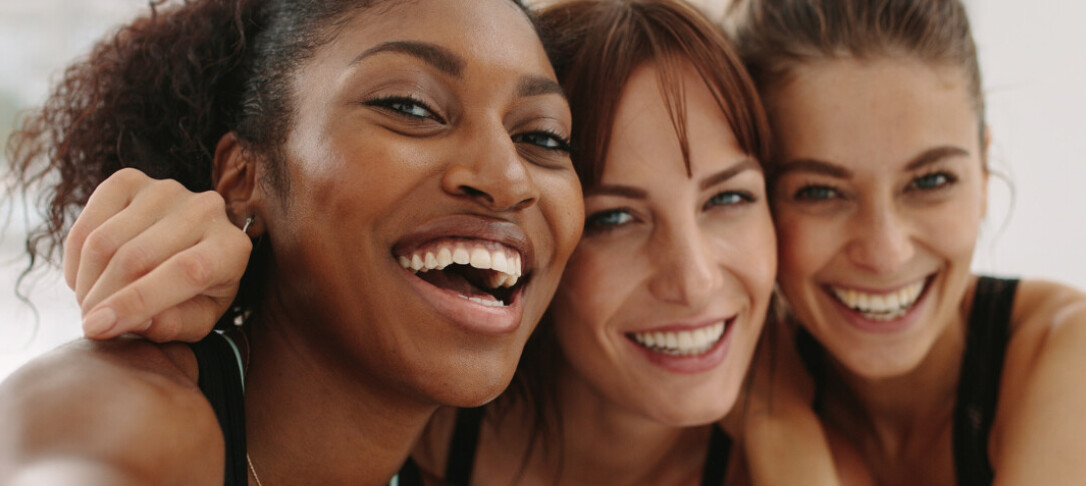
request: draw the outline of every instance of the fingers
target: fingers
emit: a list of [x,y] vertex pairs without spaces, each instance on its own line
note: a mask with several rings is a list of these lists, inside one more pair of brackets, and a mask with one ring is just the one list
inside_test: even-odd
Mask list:
[[128,271],[119,265],[111,265],[102,276],[102,293],[97,286],[88,296],[87,302],[102,300],[89,309],[84,325],[85,336],[96,339],[106,339],[128,332],[133,332],[153,341],[197,340],[207,334],[233,301],[252,247],[251,242],[239,229],[229,226],[232,231],[218,231],[194,245],[170,257],[149,272],[133,280],[128,278]]
[[[76,292],[82,309],[88,311],[98,305],[101,300],[140,278],[172,257],[180,254],[204,240],[230,238],[231,234],[237,233],[236,237],[246,239],[227,219],[221,197],[214,193],[194,194],[189,193],[179,207],[163,206],[160,201],[146,201],[153,198],[140,198],[133,202],[128,209],[102,225],[88,240],[79,270]],[[196,272],[203,270],[200,260],[195,260],[192,270]],[[180,276],[187,278],[203,278],[198,274]],[[203,254],[197,253],[189,258],[200,258]]]
[[134,169],[122,169],[101,183],[89,198],[85,207],[69,231],[64,246],[64,256],[63,261],[65,279],[69,287],[75,290],[79,266],[84,245],[89,235],[104,223],[125,208],[142,188],[154,180]]

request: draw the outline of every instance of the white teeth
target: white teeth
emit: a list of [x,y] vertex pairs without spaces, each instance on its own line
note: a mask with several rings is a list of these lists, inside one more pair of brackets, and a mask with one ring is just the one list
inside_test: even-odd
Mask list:
[[505,306],[504,302],[492,298],[490,299],[472,296],[467,296],[461,295],[461,297],[467,300],[484,305],[490,307],[503,307]]
[[831,288],[837,299],[850,308],[864,314],[865,318],[878,321],[889,321],[903,316],[916,302],[924,290],[925,282],[922,280],[906,286],[894,292],[886,294],[870,294],[851,289]]
[[435,246],[422,250],[417,250],[410,255],[402,255],[397,258],[402,267],[418,273],[433,270],[442,270],[453,263],[491,271],[486,280],[491,288],[510,287],[516,285],[521,275],[522,264],[520,254],[507,249],[492,250],[480,243],[461,241],[440,241]]
[[[439,265],[432,267],[434,269],[440,270],[453,263],[452,253],[449,247],[443,247],[439,249],[436,259]],[[427,268],[431,268],[429,265],[427,265]]]
[[669,355],[688,356],[703,354],[713,348],[722,337],[725,329],[725,322],[720,322],[713,325],[692,330],[645,332],[630,334],[637,343],[651,350]]

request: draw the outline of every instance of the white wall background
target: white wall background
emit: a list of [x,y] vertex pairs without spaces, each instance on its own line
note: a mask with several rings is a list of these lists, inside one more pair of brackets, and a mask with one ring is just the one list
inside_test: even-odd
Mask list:
[[[1086,13],[1086,4],[1076,0],[1046,0],[1042,2],[1014,2],[1010,0],[968,0],[984,73],[993,141],[992,154],[994,166],[1007,174],[1017,196],[1012,208],[1008,185],[996,180],[992,182],[989,219],[974,266],[981,271],[1054,279],[1086,289],[1086,145],[1086,36],[1080,24]],[[0,125],[0,135],[5,141],[16,109],[41,103],[58,72],[73,58],[87,51],[92,42],[118,23],[146,7],[148,0],[0,0]],[[23,206],[0,206],[0,223],[10,216],[0,236],[0,379],[27,359],[79,335],[79,317],[73,296],[56,272],[33,279],[30,295],[38,313],[14,297],[15,278],[26,263],[21,254],[25,227]],[[722,11],[725,0],[694,0],[712,13]]]

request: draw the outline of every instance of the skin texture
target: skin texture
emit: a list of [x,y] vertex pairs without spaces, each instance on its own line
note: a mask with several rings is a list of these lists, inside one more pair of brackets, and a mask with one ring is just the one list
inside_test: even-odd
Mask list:
[[[294,123],[283,148],[288,190],[267,185],[262,157],[242,149],[233,135],[224,136],[216,151],[216,187],[233,213],[258,216],[250,235],[263,235],[273,253],[264,303],[252,325],[246,395],[248,450],[264,484],[378,484],[392,476],[437,405],[478,405],[499,393],[508,383],[525,341],[549,300],[581,230],[583,214],[577,181],[562,141],[570,129],[569,112],[540,43],[524,14],[506,0],[420,2],[368,11],[348,20],[335,40],[318,49],[295,77]],[[195,384],[195,363],[188,348],[127,341],[99,345],[81,344],[29,365],[3,384],[0,402],[4,475],[31,471],[61,455],[132,478],[177,478],[178,484],[211,484],[221,480],[222,440],[214,417]],[[441,307],[396,260],[397,246],[427,227],[451,218],[471,230],[439,230],[462,239],[499,240],[523,250],[526,282],[503,319],[512,323],[497,333],[464,325],[458,314],[479,305],[463,299]],[[386,48],[389,40],[420,42],[449,63],[402,48]],[[165,431],[178,442],[177,453],[163,458],[160,436],[172,423],[186,425],[183,431]],[[192,479],[194,462],[209,464],[207,477]],[[64,378],[40,379],[65,369]],[[47,425],[63,422],[64,434]]]
[[[559,450],[562,456],[544,454],[538,443],[519,477],[532,415],[514,400],[512,409],[484,421],[473,477],[473,484],[652,484],[698,484],[704,465],[710,425],[729,411],[735,401],[762,326],[775,272],[773,250],[775,241],[760,166],[741,151],[705,85],[692,69],[683,71],[693,175],[688,177],[652,64],[637,69],[624,88],[600,185],[586,191],[586,228],[552,304],[551,315],[562,354],[554,364],[558,377],[557,407],[562,418]],[[699,372],[676,372],[654,364],[626,333],[669,325],[710,322],[735,315],[725,357]],[[453,414],[442,411],[414,456],[426,470],[443,471]],[[736,477],[742,468],[732,466],[729,477]]]
[[[766,99],[781,155],[782,174],[771,186],[780,245],[780,284],[801,323],[830,351],[832,363],[822,420],[843,479],[854,484],[953,484],[952,415],[974,282],[969,267],[986,201],[985,141],[978,137],[979,122],[970,102],[964,74],[955,68],[929,65],[907,58],[880,58],[868,61],[845,59],[800,65],[791,80],[772,90]],[[1054,284],[1026,280],[1020,287],[1012,318],[1012,334],[989,451],[999,484],[1071,484],[1082,477],[1081,460],[1068,460],[1067,451],[1082,448],[1070,435],[1082,433],[1084,422],[1071,407],[1081,407],[1085,399],[1067,370],[1081,369],[1082,329],[1086,323],[1082,293]],[[828,287],[847,288],[882,294],[923,279],[931,280],[926,291],[901,324],[861,325],[861,315],[838,304]]]

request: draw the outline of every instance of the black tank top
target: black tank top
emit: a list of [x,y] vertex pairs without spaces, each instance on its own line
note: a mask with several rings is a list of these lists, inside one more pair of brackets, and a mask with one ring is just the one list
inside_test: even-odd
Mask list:
[[[210,403],[215,413],[223,433],[226,457],[223,486],[248,486],[248,474],[244,406],[244,372],[240,353],[233,341],[225,335],[214,332],[199,342],[190,345],[198,364],[198,386]],[[423,486],[423,480],[419,470],[413,461],[408,459],[397,476],[390,481],[390,486]]]
[[214,332],[199,342],[190,345],[197,360],[199,373],[198,386],[210,403],[215,413],[223,433],[226,457],[224,481],[224,486],[248,486],[248,479],[244,407],[244,395],[243,372],[239,354],[234,345],[227,336]]
[[[445,473],[445,482],[450,486],[470,486],[471,479],[485,407],[459,409],[449,451],[449,456]],[[731,447],[731,440],[719,427],[713,426],[709,443],[709,449],[702,475],[701,486],[723,486]]]
[[[1018,279],[1002,279],[982,276],[978,278],[966,333],[966,344],[961,367],[953,420],[953,448],[955,469],[958,486],[990,486],[995,474],[988,457],[988,443],[1001,381],[1006,348],[1010,335],[1011,316]],[[819,409],[823,401],[827,368],[826,353],[810,334],[801,330],[797,335],[797,348],[816,382],[815,408]]]

